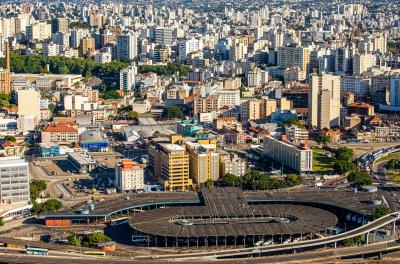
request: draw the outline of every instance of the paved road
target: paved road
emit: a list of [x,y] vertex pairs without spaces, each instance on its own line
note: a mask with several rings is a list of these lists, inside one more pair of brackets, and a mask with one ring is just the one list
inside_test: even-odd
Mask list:
[[[184,263],[184,262],[196,264],[204,263],[219,264],[224,264],[233,263],[237,264],[274,263],[305,263],[309,262],[316,263],[323,263],[327,261],[333,261],[342,257],[351,256],[357,257],[357,256],[370,253],[383,252],[387,250],[398,250],[400,245],[393,241],[391,242],[366,245],[358,247],[341,248],[333,249],[328,249],[309,252],[294,254],[255,258],[232,259],[220,260],[205,259],[199,260],[156,260],[149,258],[138,260],[132,259],[128,260],[116,259],[118,258],[85,256],[78,257],[75,255],[65,256],[65,253],[51,251],[49,256],[30,256],[23,254],[16,253],[15,251],[7,252],[3,250],[0,253],[0,263],[28,263],[59,264],[67,264],[71,263],[78,264],[108,264],[117,263],[121,264],[136,263],[156,264],[163,263]],[[335,263],[339,263],[337,260]]]

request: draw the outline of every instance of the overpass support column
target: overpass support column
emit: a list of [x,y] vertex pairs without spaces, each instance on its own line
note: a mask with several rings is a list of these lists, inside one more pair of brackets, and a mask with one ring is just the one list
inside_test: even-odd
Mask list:
[[367,244],[368,246],[369,242],[369,233],[368,231],[365,235],[365,244]]
[[393,221],[392,226],[391,232],[391,236],[394,236],[395,234],[396,225],[396,221]]
[[334,248],[337,248],[337,242],[334,242]]

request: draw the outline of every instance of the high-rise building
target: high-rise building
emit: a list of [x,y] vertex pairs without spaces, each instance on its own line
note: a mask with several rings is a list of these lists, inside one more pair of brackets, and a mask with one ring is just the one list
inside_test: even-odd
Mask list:
[[221,101],[221,97],[218,95],[210,95],[212,96],[203,97],[199,97],[195,98],[193,102],[194,106],[194,114],[196,115],[200,113],[208,113],[219,110],[222,106]]
[[10,59],[9,48],[9,44],[10,43],[6,42],[6,68],[4,69],[0,69],[0,92],[2,93],[9,94],[11,91],[10,69]]
[[160,144],[160,163],[153,166],[160,166],[160,175],[155,176],[160,176],[164,183],[165,188],[170,191],[179,190],[188,190],[192,185],[192,179],[189,178],[189,155],[186,151],[184,147],[176,144]]
[[121,192],[141,190],[144,188],[144,169],[143,165],[136,163],[129,159],[124,159],[116,165],[115,170],[115,184],[118,190]]
[[296,66],[300,68],[300,69],[304,71],[308,71],[310,60],[310,53],[309,49],[303,47],[295,46],[288,46],[284,47],[278,47],[277,62],[277,66],[285,68],[290,67]]
[[361,54],[358,53],[353,56],[353,75],[360,76],[370,68],[376,65],[376,56],[370,53],[362,54]]
[[48,57],[54,56],[58,56],[60,54],[60,50],[59,45],[58,45],[54,43],[45,43],[44,45],[43,43],[42,50],[43,54]]
[[81,39],[80,38],[80,43],[79,47],[82,54],[85,55],[93,53],[93,52],[95,49],[95,39],[91,37],[85,37]]
[[244,176],[247,172],[247,161],[237,156],[237,154],[232,154],[224,151],[220,151],[220,178],[229,173],[239,177],[240,177]]
[[117,59],[120,60],[133,60],[137,57],[138,53],[138,47],[137,38],[136,34],[133,34],[128,33],[118,36],[117,41]]
[[120,73],[120,89],[126,91],[134,91],[135,89],[135,76],[137,73],[137,67],[134,65],[132,65],[128,67],[121,70]]
[[245,121],[260,119],[260,115],[261,101],[258,99],[251,99],[244,102],[241,107],[241,121],[247,122]]
[[51,25],[44,21],[39,21],[35,23],[27,26],[26,28],[26,32],[27,38],[31,41],[43,41],[47,39],[51,38],[52,31],[51,30]]
[[28,202],[30,199],[29,176],[29,170],[28,163],[25,159],[12,157],[2,157],[0,160],[0,203],[17,203]]
[[171,46],[173,42],[173,33],[172,29],[160,27],[155,29],[155,42],[156,44],[169,45]]
[[348,72],[349,70],[349,64],[350,58],[349,49],[347,48],[339,48],[335,50],[335,72],[342,74],[344,74]]
[[275,99],[271,99],[267,97],[263,97],[261,98],[260,113],[260,118],[264,118],[268,117],[274,112],[277,110],[277,102]]
[[52,20],[52,33],[60,32],[64,33],[68,33],[69,31],[69,22],[68,18],[64,17],[60,17]]
[[220,168],[219,159],[219,154],[216,149],[216,142],[210,142],[210,140],[204,140],[205,142],[202,142],[203,140],[198,140],[200,141],[196,143],[190,142],[186,143],[189,155],[190,176],[198,186],[199,186],[209,180],[216,181],[219,177],[219,166]]
[[40,93],[34,89],[26,89],[24,90],[18,90],[17,94],[18,100],[18,115],[21,117],[26,116],[24,117],[33,116],[35,121],[35,126],[40,120]]
[[185,63],[187,58],[187,55],[193,52],[200,51],[203,49],[203,45],[201,40],[193,38],[192,39],[184,40],[180,41],[179,44],[178,48],[179,54],[179,59],[180,63]]
[[339,126],[340,120],[340,89],[341,85],[340,76],[336,76],[331,74],[320,74],[322,75],[313,74],[311,79],[311,83],[309,89],[308,108],[309,106],[309,123],[313,126],[317,127],[321,129],[325,128],[329,128]]

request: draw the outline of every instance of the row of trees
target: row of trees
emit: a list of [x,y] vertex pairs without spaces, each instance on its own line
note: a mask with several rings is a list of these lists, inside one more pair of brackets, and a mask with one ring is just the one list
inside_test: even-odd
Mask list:
[[227,187],[241,187],[247,190],[268,190],[285,188],[292,187],[298,185],[302,183],[302,178],[295,174],[290,174],[283,180],[273,178],[269,175],[256,171],[251,171],[242,177],[236,176],[232,174],[228,173],[222,177],[221,184]]
[[[101,64],[96,62],[92,59],[74,58],[69,58],[60,56],[54,57],[47,57],[43,55],[30,55],[28,56],[15,53],[11,53],[11,70],[16,73],[42,73],[65,74],[80,74],[85,77],[89,77],[93,76],[102,79],[105,85],[107,90],[117,89],[120,70],[130,65],[130,61],[115,61],[108,63]],[[169,63],[166,65],[138,65],[138,73],[156,72],[159,75],[168,75],[177,74],[180,76],[184,76],[191,70],[188,66],[175,63]],[[5,62],[2,58],[0,65],[5,68]]]
[[39,203],[34,200],[32,200],[32,206],[33,204],[32,211],[33,213],[37,215],[41,214],[43,212],[50,212],[60,210],[63,206],[62,202],[56,199],[52,198],[47,200],[43,203]]
[[43,180],[31,180],[30,185],[30,192],[31,200],[36,200],[45,189],[46,191],[47,186],[46,182]]

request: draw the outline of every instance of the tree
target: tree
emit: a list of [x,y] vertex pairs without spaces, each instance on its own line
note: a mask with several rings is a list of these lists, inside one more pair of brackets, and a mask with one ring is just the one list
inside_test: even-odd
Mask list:
[[337,160],[352,161],[353,155],[353,150],[349,148],[345,147],[339,147],[335,152],[335,156]]
[[9,141],[16,142],[16,138],[13,136],[5,136],[4,139],[5,141]]
[[75,234],[71,233],[67,238],[68,242],[69,245],[76,246],[81,246],[81,241],[79,237]]
[[377,219],[382,217],[390,213],[390,209],[383,205],[379,205],[379,206],[375,208],[374,217],[374,219]]
[[358,237],[349,238],[344,240],[343,243],[345,247],[348,247],[358,245],[362,245],[364,242],[364,237],[362,236],[356,236]]
[[122,98],[120,94],[115,90],[109,90],[111,91],[107,91],[104,95],[104,99],[120,99]]
[[372,180],[371,178],[366,172],[362,171],[354,171],[350,173],[348,177],[348,181],[352,182],[357,186],[369,185],[372,184]]
[[326,135],[321,135],[317,138],[317,142],[320,144],[323,144],[325,147],[331,140],[330,136]]
[[226,173],[222,178],[223,185],[227,187],[239,187],[241,184],[240,178],[239,177],[234,175],[230,173]]
[[173,119],[178,118],[178,119],[182,118],[183,114],[182,110],[176,106],[171,106],[167,107],[163,110],[162,117],[169,119]]
[[37,203],[36,201],[32,201],[33,208],[32,209],[33,212],[38,215],[43,212],[50,212],[55,211],[61,209],[63,205],[62,205],[61,201],[60,201],[56,199],[48,199],[48,200],[41,204]]
[[46,182],[43,180],[32,180],[30,183],[30,192],[31,198],[32,200],[36,200],[39,197],[40,193],[46,190],[47,186]]
[[106,236],[103,232],[94,232],[96,233],[91,233],[82,239],[82,244],[85,246],[93,246],[97,244],[97,243],[108,242],[112,241],[110,237]]
[[290,188],[291,187],[296,186],[302,183],[303,180],[300,175],[294,174],[288,174],[286,177],[286,182]]
[[0,217],[0,226],[4,226],[5,225],[3,217]]
[[129,117],[133,119],[137,119],[139,115],[138,114],[136,111],[130,111],[128,114]]
[[0,106],[3,107],[9,107],[11,99],[11,96],[9,94],[1,93],[0,94]]
[[356,165],[351,162],[343,160],[338,160],[334,163],[333,167],[336,173],[340,174],[344,174],[350,171],[354,171],[356,169]]
[[208,180],[204,182],[204,186],[207,188],[213,188],[214,186],[214,181],[213,181],[210,179],[208,179]]

